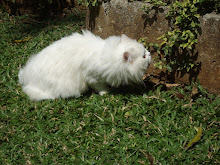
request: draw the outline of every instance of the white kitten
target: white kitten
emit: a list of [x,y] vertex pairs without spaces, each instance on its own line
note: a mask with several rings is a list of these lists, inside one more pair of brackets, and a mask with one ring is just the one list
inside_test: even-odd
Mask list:
[[101,95],[106,93],[108,85],[115,87],[133,82],[138,83],[142,82],[142,79],[151,60],[150,54],[144,47],[144,46],[136,41],[129,38],[125,35],[120,36],[112,36],[104,40],[88,31],[83,31],[83,34],[75,33],[67,37],[65,37],[55,42],[38,53],[32,56],[24,67],[25,68],[19,70],[19,82],[23,85],[23,90],[31,99],[36,101],[46,99],[65,98],[74,96],[78,97],[88,89],[89,87],[93,89]]

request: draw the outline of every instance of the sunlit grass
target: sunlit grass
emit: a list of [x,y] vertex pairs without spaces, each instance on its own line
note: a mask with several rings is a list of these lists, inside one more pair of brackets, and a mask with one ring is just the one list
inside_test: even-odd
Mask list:
[[[70,15],[62,19],[46,20],[38,22],[23,23],[30,19],[28,16],[10,17],[6,13],[1,13],[1,24],[0,29],[1,39],[0,43],[1,57],[1,66],[0,117],[0,162],[4,164],[122,164],[149,164],[153,161],[154,164],[219,164],[219,110],[220,101],[219,97],[206,93],[199,85],[197,87],[199,91],[196,97],[192,97],[191,90],[192,86],[180,87],[170,90],[161,90],[160,86],[147,90],[139,88],[132,89],[128,87],[120,89],[114,89],[108,94],[103,96],[90,92],[78,98],[74,98],[54,100],[49,100],[38,102],[31,102],[21,90],[17,76],[20,66],[24,64],[30,55],[39,51],[54,41],[73,32],[82,30],[85,24],[85,18],[81,15]],[[187,143],[196,135],[198,127],[202,127],[204,133],[202,139],[190,149],[184,150]],[[28,41],[22,42],[15,42],[15,40],[24,40],[27,37],[31,37]],[[184,97],[177,97],[179,93]]]

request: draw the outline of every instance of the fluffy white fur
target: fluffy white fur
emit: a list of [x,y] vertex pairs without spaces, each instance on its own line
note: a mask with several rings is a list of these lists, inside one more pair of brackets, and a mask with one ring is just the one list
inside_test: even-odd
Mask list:
[[90,87],[97,92],[102,95],[108,90],[107,86],[109,85],[115,87],[133,82],[138,83],[142,82],[142,78],[146,71],[151,60],[150,53],[145,49],[143,45],[134,40],[129,38],[125,35],[119,36],[112,36],[104,40],[88,31],[83,31],[83,34],[74,33],[55,42],[30,58],[26,65],[19,72],[19,81],[23,87],[23,91],[29,96],[31,100],[35,100],[37,101],[45,99],[65,98],[74,96],[78,97]]

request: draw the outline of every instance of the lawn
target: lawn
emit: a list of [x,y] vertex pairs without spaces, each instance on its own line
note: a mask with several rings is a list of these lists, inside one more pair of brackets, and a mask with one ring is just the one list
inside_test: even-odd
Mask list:
[[[42,20],[40,21],[27,15],[19,16],[10,16],[0,11],[0,32],[1,38],[0,43],[1,73],[0,86],[1,84],[0,99],[0,163],[5,164],[113,164],[208,164],[220,164],[219,147],[220,147],[219,132],[220,98],[212,94],[207,93],[198,83],[194,86],[182,86],[167,90],[162,86],[159,85],[146,88],[140,87],[126,87],[118,89],[114,89],[107,95],[101,96],[91,91],[87,93],[79,98],[74,98],[34,102],[30,101],[22,91],[18,81],[17,75],[20,67],[24,65],[30,55],[36,53],[54,41],[62,37],[85,28],[85,16],[80,14],[76,15],[70,13],[68,16]],[[203,129],[203,136],[197,143],[186,150],[187,143],[196,135],[199,128]],[[199,91],[194,94],[192,92],[193,88]],[[147,86],[151,83],[146,82]]]

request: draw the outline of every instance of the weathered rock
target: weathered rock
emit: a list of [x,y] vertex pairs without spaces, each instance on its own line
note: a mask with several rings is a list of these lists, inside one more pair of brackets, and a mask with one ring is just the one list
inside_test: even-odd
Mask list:
[[[156,43],[161,43],[156,39],[165,33],[170,30],[169,22],[166,18],[166,13],[168,12],[168,8],[164,7],[159,9],[154,9],[150,11],[148,15],[144,12],[139,9],[145,4],[139,1],[132,2],[128,2],[128,0],[112,0],[109,2],[104,3],[98,7],[87,8],[87,28],[96,34],[104,38],[106,38],[111,35],[118,35],[125,34],[134,39],[147,38],[147,42]],[[175,81],[178,82],[187,83],[198,78],[202,86],[211,92],[220,94],[220,26],[220,15],[212,14],[207,14],[200,18],[201,26],[201,34],[198,39],[199,43],[197,44],[194,57],[197,62],[201,64],[199,70],[188,73],[180,74],[175,74]],[[155,75],[157,76],[163,72],[155,68],[151,65],[150,69],[148,71],[151,75]]]
[[201,61],[201,69],[198,78],[203,86],[211,92],[220,94],[220,15],[214,14],[207,14],[200,18],[201,30],[202,32],[198,39],[198,43],[197,47],[198,53],[198,61]]
[[121,35],[122,33],[126,34],[130,37],[136,39],[143,37],[147,37],[150,42],[156,42],[158,37],[159,37],[163,34],[169,30],[168,22],[165,17],[167,11],[166,9],[154,10],[149,13],[149,15],[145,14],[144,12],[140,10],[144,3],[139,1],[133,2],[129,2],[126,0],[112,0],[109,2],[104,3],[99,7],[92,7],[87,10],[87,28],[94,32],[96,34],[104,38],[105,38],[111,35]]

